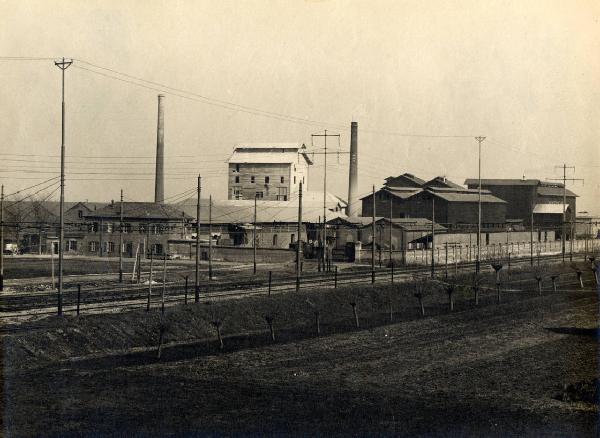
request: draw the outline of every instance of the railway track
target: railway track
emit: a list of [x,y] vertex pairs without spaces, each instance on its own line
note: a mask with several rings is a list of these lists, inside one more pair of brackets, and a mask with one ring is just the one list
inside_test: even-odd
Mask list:
[[[101,313],[146,308],[148,301],[148,285],[119,285],[117,286],[86,288],[81,291],[80,312],[85,313]],[[237,298],[245,296],[283,293],[296,290],[296,276],[274,277],[270,283],[266,277],[245,282],[235,281],[206,281],[201,287],[200,301],[220,299]],[[36,292],[13,292],[0,295],[0,319],[23,317],[35,315],[47,315],[56,313],[58,297],[56,291],[40,291]],[[301,289],[331,288],[356,284],[366,284],[372,282],[372,273],[369,266],[367,269],[319,273],[303,273],[301,280]],[[381,268],[375,270],[375,281],[379,283],[402,282],[416,275],[429,275],[431,266],[413,266],[398,268]],[[187,293],[182,282],[169,282],[164,285],[164,304],[168,306],[194,301],[193,286],[188,288]],[[63,306],[66,313],[76,313],[78,293],[76,289],[63,290]],[[447,267],[448,277],[474,271],[475,263],[456,263]],[[150,307],[162,306],[163,287],[162,283],[153,283],[150,299]],[[561,255],[546,255],[539,258],[540,263],[547,264],[562,261]],[[512,260],[511,268],[530,265],[530,258]],[[505,282],[506,286],[518,282],[520,287],[526,282],[534,282],[533,278],[514,278],[509,282]],[[443,265],[436,268],[437,278],[444,280],[446,276],[446,269]],[[494,272],[490,265],[482,263],[481,270],[485,273]],[[487,287],[495,287],[490,281]],[[574,270],[571,275],[576,278]]]

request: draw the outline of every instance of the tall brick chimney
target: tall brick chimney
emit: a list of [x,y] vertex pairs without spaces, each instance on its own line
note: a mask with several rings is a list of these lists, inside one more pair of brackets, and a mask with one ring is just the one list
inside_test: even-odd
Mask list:
[[155,203],[163,203],[164,199],[164,95],[160,94],[158,96],[158,111],[157,134],[156,164],[155,181]]
[[358,123],[353,121],[351,125],[350,154],[349,177],[348,199],[347,216],[358,216],[361,212],[361,206],[359,205],[358,194],[358,148],[357,139]]

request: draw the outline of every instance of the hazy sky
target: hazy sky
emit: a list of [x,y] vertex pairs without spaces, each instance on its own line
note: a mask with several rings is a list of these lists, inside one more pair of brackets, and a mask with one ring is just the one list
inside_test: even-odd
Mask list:
[[[311,134],[327,129],[341,134],[340,150],[348,150],[350,121],[354,118],[359,124],[359,188],[362,193],[382,184],[384,177],[410,172],[425,179],[444,174],[461,185],[467,177],[477,177],[477,144],[473,136],[484,135],[482,177],[549,179],[563,174],[553,167],[563,163],[576,166],[575,177],[586,181],[569,186],[579,195],[578,210],[600,211],[600,3],[596,1],[237,1],[10,1],[0,1],[0,56],[76,58],[66,74],[67,124],[67,200],[116,200],[122,187],[128,200],[153,200],[153,180],[156,133],[157,89],[165,90],[166,197],[194,187],[197,173],[203,173],[203,194],[226,198],[226,159],[236,142],[304,141],[311,148]],[[58,175],[60,147],[60,71],[51,60],[27,61],[0,60],[0,179],[8,193]],[[347,155],[328,158],[329,190],[347,198]],[[311,126],[210,104],[199,96],[317,122]],[[316,156],[308,188],[322,189],[323,156]],[[144,83],[147,89],[122,80],[142,83],[118,72],[174,88]],[[113,70],[102,70],[87,63]]]

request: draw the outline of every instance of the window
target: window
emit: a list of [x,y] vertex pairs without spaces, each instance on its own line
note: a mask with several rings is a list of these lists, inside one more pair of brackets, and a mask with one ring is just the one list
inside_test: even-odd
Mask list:
[[114,228],[114,224],[112,223],[103,223],[102,228],[103,232],[110,233],[112,233]]
[[283,201],[287,201],[287,187],[279,187],[278,189],[278,193],[276,197],[276,200]]
[[290,237],[290,240],[292,244],[295,243],[295,235],[293,232]]
[[94,232],[98,232],[99,228],[99,226],[98,222],[95,222],[90,225],[90,231],[96,233]]
[[139,224],[139,233],[141,234],[145,234],[147,229],[146,225],[144,224]]
[[265,184],[268,184],[270,182],[270,178],[269,176],[265,176]]
[[255,194],[256,198],[259,199],[263,199],[263,192],[261,191],[257,191]]
[[235,171],[238,172],[240,171],[240,166],[241,165],[237,164],[235,166]]
[[95,241],[90,241],[88,244],[88,248],[89,252],[97,252],[98,250],[98,246],[99,242]]
[[302,180],[303,185],[305,183],[305,179],[303,175]]
[[251,181],[249,182],[254,183],[255,183],[255,176],[251,176],[250,180],[251,178]]
[[114,252],[114,243],[112,242],[103,242],[103,251],[108,254]]
[[284,183],[284,178],[282,175],[280,178],[280,183]]
[[294,176],[293,181],[294,184],[296,184],[296,176]]
[[78,217],[81,218],[83,217],[83,212],[82,210],[78,210]]
[[486,245],[489,245],[490,237],[489,233],[486,233]]
[[129,223],[125,223],[122,225],[123,233],[130,233],[131,231],[131,224]]
[[152,245],[152,250],[153,254],[158,255],[162,255],[163,251],[163,245],[157,243]]
[[241,189],[237,188],[234,188],[233,191],[233,198],[237,200],[243,199],[242,193]]
[[274,234],[272,238],[273,247],[276,247],[278,243],[278,235],[276,234]]
[[235,183],[239,183],[240,182],[240,178],[241,177],[237,176],[235,178]]
[[77,251],[77,241],[75,240],[69,240],[67,243],[67,251]]

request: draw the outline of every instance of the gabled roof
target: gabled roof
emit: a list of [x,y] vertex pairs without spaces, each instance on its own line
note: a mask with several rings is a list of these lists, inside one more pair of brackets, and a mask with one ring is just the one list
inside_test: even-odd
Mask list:
[[445,177],[441,176],[437,176],[424,184],[424,187],[442,187],[458,189],[463,189],[465,188],[451,181]]
[[[390,176],[386,178],[385,179],[386,183],[384,184],[389,185],[390,181],[397,180],[403,180],[407,182],[411,183],[418,187],[424,186],[425,182],[425,181],[409,173],[404,173],[404,174],[397,176]],[[396,184],[396,181],[394,181],[394,184]]]
[[[432,227],[432,221],[424,218],[396,218],[391,220],[393,227],[401,228],[407,231],[430,231]],[[330,220],[326,223],[334,225],[344,225],[359,228],[371,227],[373,222],[372,217],[364,216],[354,216],[352,217],[344,217]],[[390,223],[390,219],[383,217],[375,217],[375,223]],[[434,225],[436,231],[443,231],[447,229],[439,224]]]
[[552,185],[543,183],[537,188],[537,194],[543,196],[558,196],[563,197],[563,189],[566,194],[566,196],[571,197],[577,197],[579,196],[568,189],[564,190],[562,184],[559,185],[553,184]]
[[232,154],[226,162],[232,164],[252,163],[257,164],[263,163],[270,164],[288,164],[300,162],[301,156],[305,159],[308,164],[313,164],[306,151],[306,146],[301,143],[244,143],[236,145]]
[[[450,202],[478,202],[479,198],[478,190],[470,189],[460,189],[462,190],[445,188],[429,188],[425,191],[437,197]],[[481,203],[501,203],[506,204],[506,201],[494,196],[488,191],[482,190],[481,199]]]
[[[123,217],[129,220],[136,219],[171,220],[191,219],[183,210],[170,205],[150,202],[123,202]],[[84,217],[89,219],[98,218],[107,218],[119,220],[120,214],[120,202],[109,204],[102,208],[84,214]]]
[[[254,223],[254,200],[213,200],[211,219],[213,224],[235,224],[240,225]],[[298,215],[298,199],[290,201],[273,201],[257,200],[256,223],[297,223]],[[316,223],[323,214],[322,200],[321,203],[303,204],[302,222]],[[195,220],[197,199],[190,198],[176,205]],[[209,199],[201,199],[200,220],[202,224],[207,224],[209,220]],[[346,217],[342,212],[327,211],[327,218]]]
[[[536,186],[540,184],[540,180],[536,179],[481,179],[481,185],[513,186]],[[480,181],[476,178],[470,178],[465,180],[465,184],[469,186],[472,185],[478,185]]]

